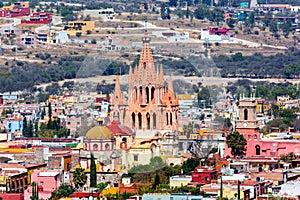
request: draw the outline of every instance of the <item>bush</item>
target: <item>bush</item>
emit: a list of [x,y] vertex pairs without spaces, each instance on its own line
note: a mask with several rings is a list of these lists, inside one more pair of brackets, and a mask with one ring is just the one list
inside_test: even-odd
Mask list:
[[91,41],[91,44],[97,44],[97,40],[93,38]]

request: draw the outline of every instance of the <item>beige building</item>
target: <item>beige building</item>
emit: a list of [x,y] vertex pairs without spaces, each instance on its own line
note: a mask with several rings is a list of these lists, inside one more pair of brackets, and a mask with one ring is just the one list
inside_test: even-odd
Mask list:
[[76,21],[69,21],[67,25],[64,27],[64,31],[65,31],[70,35],[76,35],[76,33],[81,33],[82,35],[87,34],[88,31],[94,31],[95,29],[95,22],[93,21],[85,21],[80,20]]

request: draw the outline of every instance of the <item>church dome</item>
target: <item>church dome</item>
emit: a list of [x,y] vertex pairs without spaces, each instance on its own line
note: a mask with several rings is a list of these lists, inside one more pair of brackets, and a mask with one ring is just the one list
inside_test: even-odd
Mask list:
[[90,139],[109,139],[113,138],[113,132],[112,134],[111,130],[104,126],[96,126],[92,128],[86,133],[85,138]]

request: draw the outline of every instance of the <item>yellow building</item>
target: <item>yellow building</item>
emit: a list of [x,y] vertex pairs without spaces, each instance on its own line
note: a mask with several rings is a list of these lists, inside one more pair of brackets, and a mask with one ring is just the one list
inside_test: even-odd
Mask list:
[[15,8],[17,6],[18,7],[25,8],[29,8],[29,2],[16,2],[14,3],[10,4],[12,5],[4,6],[3,5],[2,10],[11,10]]
[[67,25],[64,29],[70,35],[76,35],[76,33],[87,34],[87,31],[91,31],[95,30],[95,22],[93,21],[84,21],[80,20],[82,21],[69,21]]
[[170,185],[171,189],[173,187],[181,187],[186,186],[192,181],[192,177],[191,176],[183,175],[179,175],[175,176],[171,176],[170,179]]

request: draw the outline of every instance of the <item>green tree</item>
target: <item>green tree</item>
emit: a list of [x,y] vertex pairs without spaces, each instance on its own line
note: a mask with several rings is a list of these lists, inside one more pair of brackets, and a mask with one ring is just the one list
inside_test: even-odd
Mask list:
[[251,12],[246,20],[245,24],[246,22],[246,26],[251,27],[251,29],[254,25],[255,21],[255,17],[253,12]]
[[190,135],[193,134],[193,126],[190,122],[188,125],[184,125],[183,128],[183,130],[184,134],[188,137],[186,138],[190,138]]
[[95,159],[93,153],[90,154],[91,158],[90,171],[90,187],[96,187],[97,183],[97,180],[96,167]]
[[75,185],[75,188],[82,188],[86,183],[87,179],[87,175],[85,174],[85,170],[82,168],[76,168],[73,174],[73,181]]
[[161,184],[160,179],[160,177],[158,173],[156,171],[155,179],[154,177],[154,182],[152,186],[152,189],[157,189],[157,187]]
[[199,158],[190,158],[183,162],[182,166],[183,174],[191,174],[191,173],[195,168],[199,166],[200,160]]
[[231,18],[230,18],[226,20],[227,25],[231,28],[233,28],[235,23],[235,20]]
[[34,129],[32,120],[30,120],[28,127],[28,137],[33,137],[33,129]]
[[209,89],[205,87],[206,88],[203,88],[199,91],[198,96],[198,104],[200,108],[205,108],[209,106],[210,106],[210,93]]
[[234,62],[243,61],[244,59],[243,54],[240,52],[238,52],[233,55],[231,57]]
[[100,183],[95,186],[99,189],[100,194],[108,185],[108,183]]
[[91,44],[97,44],[97,40],[93,38],[91,41]]
[[230,132],[226,137],[226,143],[229,148],[231,148],[231,154],[235,157],[246,155],[245,154],[247,142],[243,135],[236,131],[232,131],[234,132]]
[[269,25],[270,26],[269,29],[270,27],[270,32],[273,32],[271,33],[276,34],[278,31],[277,21],[275,19],[271,20],[271,21]]
[[292,25],[290,21],[291,20],[287,20],[283,23],[282,28],[282,30],[284,34],[285,37],[288,37],[289,33],[293,30]]
[[65,183],[64,183],[60,185],[57,191],[57,196],[59,199],[63,197],[68,197],[72,194],[73,194],[75,190],[74,189],[72,186]]
[[81,32],[76,32],[76,37],[79,37],[77,38],[81,37],[82,33],[81,35]]
[[23,120],[23,126],[22,133],[24,137],[28,137],[28,126],[26,117],[24,117]]
[[292,63],[294,64],[290,64],[285,67],[284,68],[284,74],[289,78],[294,78],[295,76],[299,76],[300,74],[300,64],[298,63]]

